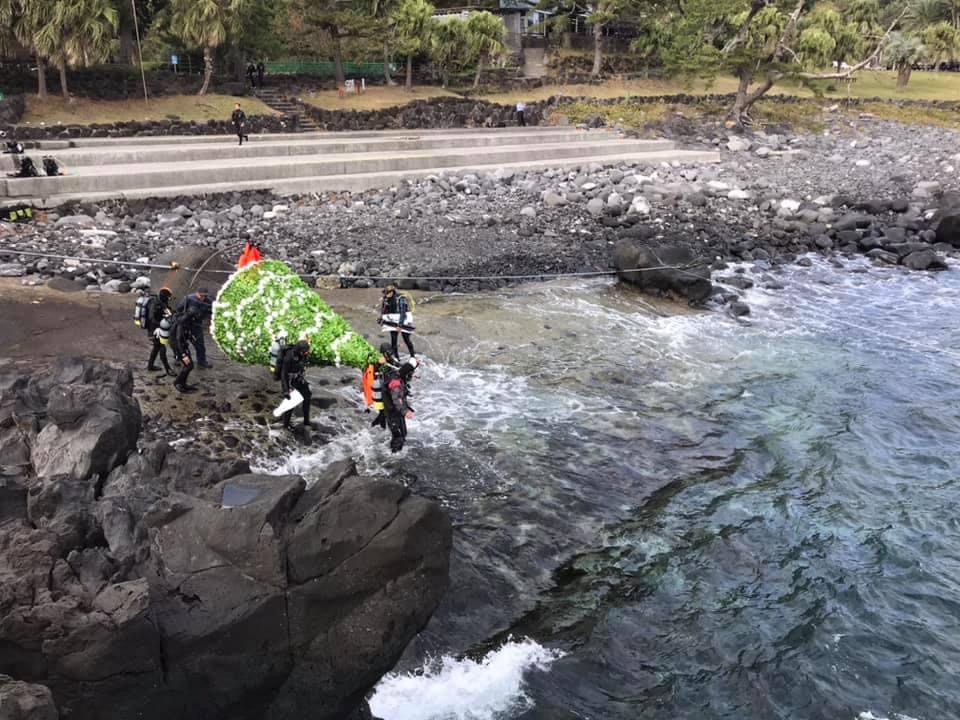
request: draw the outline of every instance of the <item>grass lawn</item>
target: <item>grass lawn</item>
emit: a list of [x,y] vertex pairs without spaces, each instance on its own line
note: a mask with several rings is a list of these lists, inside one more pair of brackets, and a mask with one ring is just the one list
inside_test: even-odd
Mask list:
[[[68,104],[59,97],[52,97],[42,104],[33,96],[28,96],[24,124],[108,123],[117,121],[174,119],[203,121],[229,118],[237,98],[220,95],[183,95],[155,98],[145,104],[143,100],[105,101],[77,98]],[[558,85],[477,96],[488,101],[510,105],[520,100],[532,102],[556,95],[604,99],[622,97],[679,94],[727,94],[736,91],[736,81],[729,77],[719,77],[711,83],[656,79],[639,80],[609,80],[601,84],[578,84]],[[826,99],[866,98],[930,100],[960,100],[960,73],[914,72],[905,91],[896,91],[896,74],[891,72],[861,72],[852,84],[835,83],[835,91],[826,92]],[[335,90],[304,94],[302,100],[325,110],[375,110],[405,105],[412,100],[446,96],[458,96],[456,92],[432,86],[417,86],[409,93],[402,87],[371,86],[362,94],[340,98]],[[923,109],[909,112],[917,118],[903,120],[956,127],[952,114]],[[244,97],[239,99],[247,115],[277,113],[254,97]],[[784,83],[775,87],[771,94],[790,94],[813,98],[811,90]],[[883,117],[901,119],[905,109],[877,107],[864,108]]]
[[[857,98],[870,98],[920,100],[947,100],[960,101],[960,73],[952,72],[913,72],[906,88],[902,91],[896,90],[896,73],[875,71],[857,73],[855,82],[850,86],[850,96]],[[837,84],[838,93],[828,93],[829,97],[843,98],[847,96],[846,89]]]
[[74,98],[68,103],[61,97],[51,96],[47,101],[41,102],[33,95],[28,95],[23,124],[81,124],[108,123],[137,120],[155,120],[172,119],[204,121],[211,119],[229,119],[236,102],[240,102],[241,106],[248,115],[272,115],[277,113],[254,97],[237,98],[225,95],[182,95],[151,98],[147,104],[143,99],[115,101]]
[[337,91],[321,91],[300,96],[304,102],[325,110],[376,110],[405,105],[413,100],[428,99],[434,97],[454,96],[458,94],[439,87],[427,86],[415,86],[409,93],[403,86],[368,86],[367,90],[361,94],[355,94],[340,98]]
[[[727,94],[736,92],[737,82],[733,77],[718,77],[711,84],[700,81],[666,80],[657,78],[632,80],[609,80],[601,84],[575,84],[548,86],[504,93],[484,95],[483,100],[511,105],[521,99],[527,102],[543,100],[555,95],[603,98],[678,94]],[[906,90],[896,90],[896,72],[860,72],[849,86],[839,81],[834,82],[835,91],[824,92],[828,99],[843,99],[849,96],[853,98],[870,98],[928,100],[960,100],[960,73],[914,72]],[[774,86],[771,95],[785,94],[807,97],[815,96],[810,89],[786,83]]]
[[[625,103],[603,104],[590,100],[580,100],[558,104],[557,112],[567,116],[573,124],[583,122],[592,116],[601,116],[609,124],[618,124],[631,128],[642,130],[649,124],[656,124],[669,114],[675,113],[692,118],[703,117],[723,119],[729,108],[723,104],[705,101],[695,104],[683,104],[655,103],[641,104]],[[817,132],[824,128],[822,108],[814,103],[791,105],[761,101],[752,108],[751,117],[758,126],[785,125]],[[654,126],[651,136],[658,134]]]

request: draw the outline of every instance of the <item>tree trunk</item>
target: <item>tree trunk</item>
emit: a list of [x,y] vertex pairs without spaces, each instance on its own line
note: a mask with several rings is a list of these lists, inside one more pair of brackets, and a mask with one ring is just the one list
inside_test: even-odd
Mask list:
[[38,55],[37,57],[38,99],[43,100],[48,100],[48,95],[46,77],[46,63],[44,59]]
[[346,79],[344,74],[343,67],[341,39],[335,28],[332,32],[335,71],[335,75],[338,88],[343,87]]
[[412,91],[413,86],[412,77],[413,57],[413,53],[407,55],[406,72],[406,89]]
[[442,71],[442,86],[445,90],[448,86],[449,80],[449,67],[444,67]]
[[69,94],[67,78],[66,61],[62,61],[59,63],[60,79],[61,88],[64,99],[69,99]]
[[594,41],[595,45],[594,52],[594,60],[591,75],[597,78],[601,73],[603,54],[603,24],[597,22],[594,26]]
[[908,63],[904,63],[899,66],[896,89],[901,90],[907,87],[912,71],[912,66]]
[[481,76],[483,71],[484,61],[483,54],[479,57],[476,71],[473,86],[475,90],[479,87]]
[[728,116],[728,118],[739,125],[743,124],[744,115],[747,108],[747,100],[749,87],[752,80],[752,72],[746,68],[741,68],[738,72],[739,83],[734,104]]
[[228,76],[233,78],[236,82],[242,82],[244,78],[246,65],[242,52],[238,44],[235,41],[230,47],[227,54],[228,70]]
[[564,31],[562,34],[562,39],[561,44],[564,49],[572,49],[573,44],[572,37],[572,33],[568,31]]
[[121,13],[118,37],[120,48],[120,52],[122,59],[132,65],[139,64],[139,57],[137,53],[136,41],[132,24],[132,17],[126,13]]
[[385,38],[383,43],[384,61],[384,75],[385,81],[388,86],[394,86],[397,84],[392,78],[390,70],[390,55],[389,40]]
[[212,50],[208,47],[203,47],[204,69],[204,78],[203,83],[198,93],[200,95],[204,95],[207,93],[213,72],[213,61]]

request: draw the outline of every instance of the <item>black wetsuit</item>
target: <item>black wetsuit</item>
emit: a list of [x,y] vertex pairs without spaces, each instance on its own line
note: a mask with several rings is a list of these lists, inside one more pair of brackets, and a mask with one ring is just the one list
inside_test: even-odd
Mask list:
[[[310,414],[311,392],[305,374],[305,356],[295,346],[285,352],[281,367],[281,381],[282,389],[285,399],[293,389],[297,390],[303,397],[302,409],[304,425],[310,426]],[[289,410],[283,416],[283,426],[289,428],[293,410]]]
[[166,372],[172,374],[167,355],[166,347],[155,334],[161,322],[170,310],[167,296],[157,295],[152,301],[147,321],[147,331],[152,341],[152,348],[148,363],[148,370],[156,372],[155,360],[159,357]]
[[246,116],[243,110],[239,109],[235,109],[232,114],[231,117],[232,122],[239,140],[239,145],[242,145],[244,139],[249,139],[248,135],[245,132],[245,126]]
[[381,367],[380,373],[383,391],[384,411],[386,425],[391,434],[391,440],[390,447],[392,452],[398,452],[403,448],[407,434],[406,415],[410,409],[407,403],[407,384],[396,367],[386,364]]
[[197,353],[197,364],[201,367],[209,367],[206,356],[203,324],[205,319],[212,315],[212,302],[209,295],[206,300],[201,300],[198,294],[194,293],[184,298],[178,306],[177,311],[181,313],[193,312],[193,318],[190,322],[191,338]]
[[[381,316],[388,314],[399,314],[399,324],[403,325],[409,310],[407,299],[397,293],[395,293],[391,296],[383,298],[380,312]],[[405,343],[411,357],[415,356],[411,333],[402,333],[392,329],[390,332],[392,352],[395,357],[399,357],[398,340],[398,336],[402,334]]]
[[194,366],[194,362],[190,353],[190,343],[195,341],[193,333],[193,325],[184,314],[175,317],[170,332],[170,342],[176,362],[180,369],[173,386],[180,391],[184,392],[190,389],[187,385],[187,379]]

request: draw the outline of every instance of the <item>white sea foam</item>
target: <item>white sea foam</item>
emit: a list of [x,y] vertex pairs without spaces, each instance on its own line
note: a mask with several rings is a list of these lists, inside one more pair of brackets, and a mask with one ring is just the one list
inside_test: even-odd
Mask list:
[[386,720],[493,720],[510,717],[533,706],[526,692],[525,676],[530,672],[548,670],[552,663],[562,656],[561,652],[544,648],[533,640],[524,639],[519,641],[509,641],[480,660],[444,658],[425,667],[422,672],[411,674],[390,674],[380,681],[370,702],[373,714]]
[[857,716],[856,720],[918,720],[918,719],[904,714],[894,713],[888,717],[880,715],[876,715],[870,711],[864,711]]

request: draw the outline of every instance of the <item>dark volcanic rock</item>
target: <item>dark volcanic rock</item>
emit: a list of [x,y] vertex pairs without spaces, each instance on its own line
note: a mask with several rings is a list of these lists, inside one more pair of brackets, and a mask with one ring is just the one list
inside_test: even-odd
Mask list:
[[902,258],[901,263],[908,268],[915,270],[947,270],[949,266],[931,249],[923,249],[909,254]]
[[17,681],[6,675],[0,674],[0,720],[58,720],[58,714],[49,689],[44,686]]
[[936,229],[936,242],[948,243],[954,247],[960,247],[960,213],[945,215],[940,221]]
[[[254,475],[241,462],[230,466],[174,451],[164,443],[145,444],[134,454],[140,420],[129,371],[83,360],[63,359],[50,368],[26,372],[14,366],[0,370],[0,456],[5,471],[0,489],[0,674],[48,687],[63,716],[78,720],[197,718],[250,720],[310,717],[331,720],[365,713],[364,695],[397,661],[410,639],[425,625],[446,589],[451,538],[450,522],[435,503],[415,497],[401,485],[362,478],[350,462],[333,466],[308,489],[302,478]],[[44,697],[44,691],[0,678],[0,696]],[[43,709],[9,716],[3,712],[27,701],[16,700],[0,708],[0,717],[56,718]],[[41,439],[55,431],[59,453]]]
[[620,239],[614,249],[614,264],[621,279],[640,288],[645,291],[663,295],[673,295],[695,303],[704,302],[713,292],[708,263],[694,254],[689,248],[677,245],[642,246],[628,239]]

